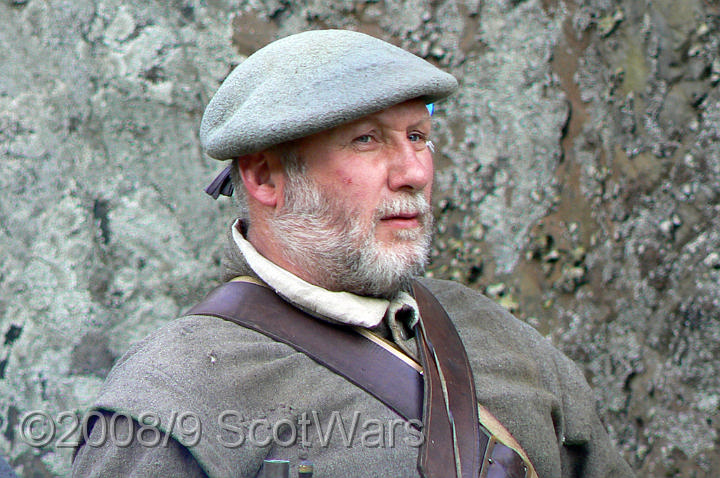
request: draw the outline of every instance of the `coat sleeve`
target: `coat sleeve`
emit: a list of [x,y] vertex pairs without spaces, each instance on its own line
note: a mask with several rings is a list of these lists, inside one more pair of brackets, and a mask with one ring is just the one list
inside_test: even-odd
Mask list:
[[[156,446],[146,446],[134,439],[125,447],[126,436],[119,432],[112,436],[100,427],[92,426],[88,441],[79,445],[73,460],[73,477],[121,478],[162,477],[207,478],[205,473],[188,449],[171,437],[165,443],[160,443]],[[141,427],[134,419],[130,425],[126,417],[118,416],[114,423],[117,431],[137,430]],[[102,413],[106,423],[110,422],[111,413],[104,411]]]
[[559,376],[563,382],[561,435],[559,444],[563,477],[606,478],[631,478],[635,476],[629,466],[615,449],[597,413],[595,396],[577,365],[558,351],[555,360]]

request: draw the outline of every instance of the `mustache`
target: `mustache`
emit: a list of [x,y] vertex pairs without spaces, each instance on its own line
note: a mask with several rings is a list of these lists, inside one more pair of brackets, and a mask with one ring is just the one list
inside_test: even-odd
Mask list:
[[374,216],[375,222],[380,221],[383,217],[401,215],[416,215],[424,222],[431,213],[431,205],[421,190],[413,193],[409,193],[395,198],[385,200],[379,204],[375,211]]

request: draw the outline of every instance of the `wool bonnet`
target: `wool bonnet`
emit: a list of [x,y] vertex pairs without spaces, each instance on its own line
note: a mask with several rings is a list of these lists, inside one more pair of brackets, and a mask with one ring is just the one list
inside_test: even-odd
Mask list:
[[255,52],[234,69],[222,84],[206,108],[200,128],[200,140],[207,154],[215,159],[224,160],[267,149],[272,146],[320,132],[415,98],[431,103],[449,96],[457,87],[457,79],[424,60],[400,48],[366,34],[345,30],[315,30],[292,35],[273,42]]

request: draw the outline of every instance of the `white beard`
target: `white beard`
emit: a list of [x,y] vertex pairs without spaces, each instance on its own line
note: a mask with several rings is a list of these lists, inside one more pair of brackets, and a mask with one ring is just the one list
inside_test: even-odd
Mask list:
[[[358,220],[361,216],[351,203],[324,193],[316,184],[301,173],[290,173],[287,181],[284,208],[271,218],[270,223],[283,247],[284,258],[300,270],[305,271],[313,283],[329,290],[350,292],[362,295],[391,298],[407,287],[410,280],[423,273],[430,252],[432,223],[431,207],[422,192],[405,193],[392,200],[383,202],[376,210],[371,224],[363,224]],[[402,213],[417,213],[420,227],[413,229],[404,229],[396,232],[390,244],[383,244],[376,239],[375,231],[381,217]]]

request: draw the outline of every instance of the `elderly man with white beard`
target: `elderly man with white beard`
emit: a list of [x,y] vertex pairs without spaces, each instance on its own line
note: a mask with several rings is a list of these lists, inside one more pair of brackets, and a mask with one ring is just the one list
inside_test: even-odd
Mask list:
[[458,86],[454,77],[405,51],[362,33],[329,30],[300,33],[271,43],[240,64],[217,91],[204,114],[200,137],[207,154],[231,163],[207,190],[212,196],[239,194],[242,214],[231,226],[223,273],[224,284],[186,314],[135,345],[113,368],[84,425],[85,434],[74,458],[74,476],[282,476],[292,470],[294,476],[477,477],[632,477],[629,467],[615,451],[597,415],[591,389],[572,362],[529,327],[478,293],[456,283],[421,278],[431,248],[433,164],[431,135],[433,104],[452,94]]

